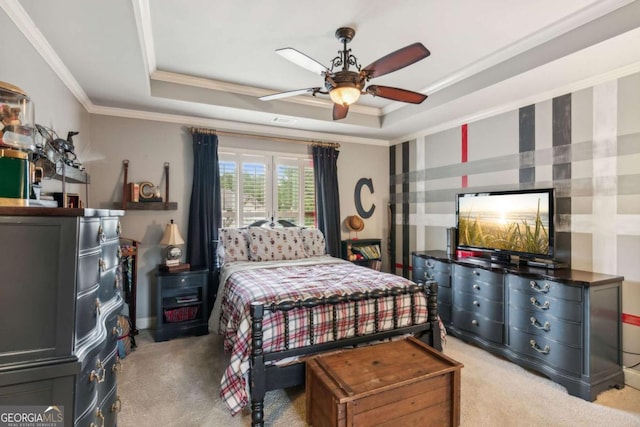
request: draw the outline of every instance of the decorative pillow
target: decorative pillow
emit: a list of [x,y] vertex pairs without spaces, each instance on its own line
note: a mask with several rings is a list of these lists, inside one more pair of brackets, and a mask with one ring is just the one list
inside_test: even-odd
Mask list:
[[315,228],[305,228],[301,230],[302,241],[305,251],[308,256],[314,256],[325,255],[326,251],[326,245],[325,238],[323,234],[319,229]]
[[250,260],[255,261],[288,260],[308,258],[303,246],[299,227],[273,228],[250,227],[248,231],[250,255]]
[[232,228],[221,228],[219,231],[219,237],[223,250],[218,253],[222,256],[222,263],[234,261],[249,261],[249,241],[246,229]]

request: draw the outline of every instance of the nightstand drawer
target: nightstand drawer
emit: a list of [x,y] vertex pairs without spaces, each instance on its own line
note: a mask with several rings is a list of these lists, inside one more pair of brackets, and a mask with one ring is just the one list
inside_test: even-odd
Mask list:
[[186,273],[183,275],[168,275],[162,276],[162,285],[163,289],[180,288],[188,288],[192,287],[203,286],[206,280],[206,276],[199,274],[196,275],[192,274]]

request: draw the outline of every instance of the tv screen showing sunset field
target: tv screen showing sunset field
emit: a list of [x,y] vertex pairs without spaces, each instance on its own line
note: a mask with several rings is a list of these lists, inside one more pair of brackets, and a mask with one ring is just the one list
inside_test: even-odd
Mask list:
[[543,255],[549,255],[549,245],[550,211],[552,193],[546,192],[526,193],[494,194],[487,193],[465,194],[458,196],[458,245],[477,248]]

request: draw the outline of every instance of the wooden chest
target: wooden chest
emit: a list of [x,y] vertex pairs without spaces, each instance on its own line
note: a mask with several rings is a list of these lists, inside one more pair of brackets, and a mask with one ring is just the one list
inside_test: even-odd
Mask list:
[[460,384],[462,364],[448,357],[414,338],[410,338],[319,356],[308,360],[306,372],[306,405],[307,423],[315,427],[334,426],[439,426],[458,426],[460,421]]

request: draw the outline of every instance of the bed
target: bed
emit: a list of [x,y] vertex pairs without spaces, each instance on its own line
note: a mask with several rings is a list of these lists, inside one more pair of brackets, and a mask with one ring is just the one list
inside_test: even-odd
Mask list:
[[221,397],[233,415],[251,403],[252,426],[264,425],[264,398],[267,391],[290,387],[304,383],[305,356],[412,334],[441,351],[443,329],[437,315],[437,283],[417,284],[401,277],[363,267],[324,254],[324,237],[319,230],[310,228],[268,226],[220,230],[219,256],[222,261],[218,294],[209,322],[210,332],[224,335],[224,348],[231,356],[221,382]]

